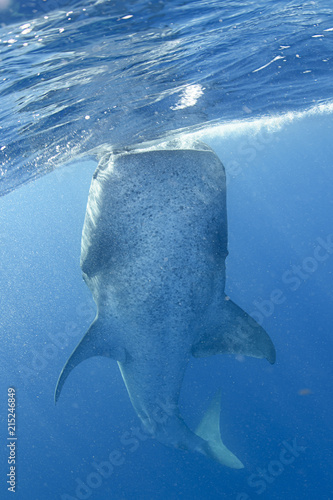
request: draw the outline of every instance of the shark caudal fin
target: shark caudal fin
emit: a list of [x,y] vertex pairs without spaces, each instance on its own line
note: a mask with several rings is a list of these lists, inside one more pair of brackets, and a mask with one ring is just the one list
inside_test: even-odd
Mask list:
[[199,340],[192,347],[192,355],[195,357],[203,357],[221,353],[238,354],[260,358],[266,358],[272,365],[275,362],[276,356],[274,345],[266,331],[250,316],[226,296],[223,306],[220,323],[209,333],[205,332]]
[[101,322],[97,317],[91,325],[83,338],[72,353],[65,365],[60,375],[56,386],[55,395],[55,403],[57,403],[63,386],[67,378],[73,369],[83,361],[91,357],[98,356],[102,356],[109,357],[121,362],[126,362],[126,350],[116,344],[109,341],[110,335],[102,320]]
[[221,464],[231,468],[240,469],[244,467],[241,461],[223,444],[220,433],[220,409],[221,391],[218,391],[197,428],[195,434],[203,439],[206,443],[205,451],[208,456]]

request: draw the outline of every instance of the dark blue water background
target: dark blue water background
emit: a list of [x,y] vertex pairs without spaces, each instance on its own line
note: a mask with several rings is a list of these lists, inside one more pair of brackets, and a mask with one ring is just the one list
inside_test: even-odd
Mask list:
[[[106,2],[64,5],[63,9],[20,5],[1,14],[1,93],[2,193],[10,192],[0,201],[1,440],[0,444],[1,498],[11,498],[6,490],[7,458],[7,388],[14,385],[17,392],[17,500],[33,500],[87,498],[103,500],[250,499],[332,499],[332,347],[333,200],[331,84],[333,26],[329,2],[221,2],[170,2]],[[278,361],[272,366],[263,360],[222,356],[192,361],[186,375],[181,396],[181,411],[193,429],[218,388],[222,388],[221,432],[224,441],[245,463],[245,470],[230,470],[201,456],[167,448],[153,440],[132,439],[140,423],[132,408],[116,362],[102,358],[89,359],[73,372],[56,407],[53,402],[54,387],[62,366],[94,317],[94,304],[79,269],[80,239],[91,176],[97,164],[92,155],[75,161],[75,157],[97,146],[119,149],[196,130],[199,137],[214,148],[226,167],[228,182],[229,253],[227,260],[227,294],[261,322],[275,343]],[[123,461],[98,487],[76,491],[78,481],[89,482],[95,470],[92,464],[106,461],[113,450],[123,453]],[[296,443],[297,449],[292,463],[281,465],[281,450]],[[72,158],[74,163],[42,176]],[[23,24],[31,23],[34,30],[23,35]],[[279,55],[284,56],[255,73]],[[280,304],[271,302],[278,292]]]

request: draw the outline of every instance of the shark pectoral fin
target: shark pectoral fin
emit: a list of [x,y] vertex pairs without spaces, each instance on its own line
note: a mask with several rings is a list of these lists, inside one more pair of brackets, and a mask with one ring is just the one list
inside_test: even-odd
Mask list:
[[209,335],[206,332],[192,348],[192,355],[195,357],[203,357],[221,353],[225,353],[240,354],[260,358],[265,358],[273,365],[276,358],[276,354],[274,346],[267,332],[250,316],[232,301],[226,298],[223,309],[223,314],[221,323],[217,329]]
[[220,409],[221,391],[217,392],[203,418],[197,428],[195,434],[200,437],[206,442],[206,446],[205,450],[208,456],[213,459],[226,466],[231,468],[240,469],[244,467],[241,461],[223,444],[220,433]]
[[125,349],[117,345],[113,345],[104,339],[109,338],[109,332],[105,332],[105,327],[103,326],[103,322],[96,318],[89,328],[85,335],[75,349],[67,361],[59,377],[55,392],[55,403],[57,403],[63,386],[67,378],[73,369],[84,360],[94,356],[102,356],[109,357],[124,363],[126,360],[126,353]]

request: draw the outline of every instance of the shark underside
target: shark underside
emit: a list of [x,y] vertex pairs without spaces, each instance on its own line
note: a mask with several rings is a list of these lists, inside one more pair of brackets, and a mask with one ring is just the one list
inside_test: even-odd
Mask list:
[[242,468],[242,463],[222,442],[220,434],[220,394],[215,397],[196,430],[192,431],[183,420],[178,409],[178,401],[184,373],[191,356],[200,357],[226,353],[265,358],[271,363],[275,363],[275,349],[266,331],[225,295],[225,260],[227,256],[227,230],[226,185],[224,167],[213,151],[201,142],[188,149],[170,148],[127,153],[102,159],[94,175],[90,190],[81,243],[81,266],[84,279],[91,291],[97,306],[96,318],[66,364],[58,380],[55,397],[58,401],[63,384],[73,368],[91,356],[107,356],[117,361],[132,404],[148,433],[166,445],[199,452],[229,467]]

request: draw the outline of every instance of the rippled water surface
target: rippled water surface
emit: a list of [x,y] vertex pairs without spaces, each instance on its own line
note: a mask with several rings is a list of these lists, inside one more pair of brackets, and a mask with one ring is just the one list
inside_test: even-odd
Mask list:
[[69,160],[102,146],[116,150],[181,133],[204,128],[211,125],[300,111],[330,103],[332,96],[332,73],[333,23],[331,2],[323,1],[299,2],[271,1],[225,2],[209,0],[191,1],[94,1],[69,2],[65,0],[14,2],[2,0],[0,42],[1,79],[0,90],[1,195],[25,182],[49,171]]

